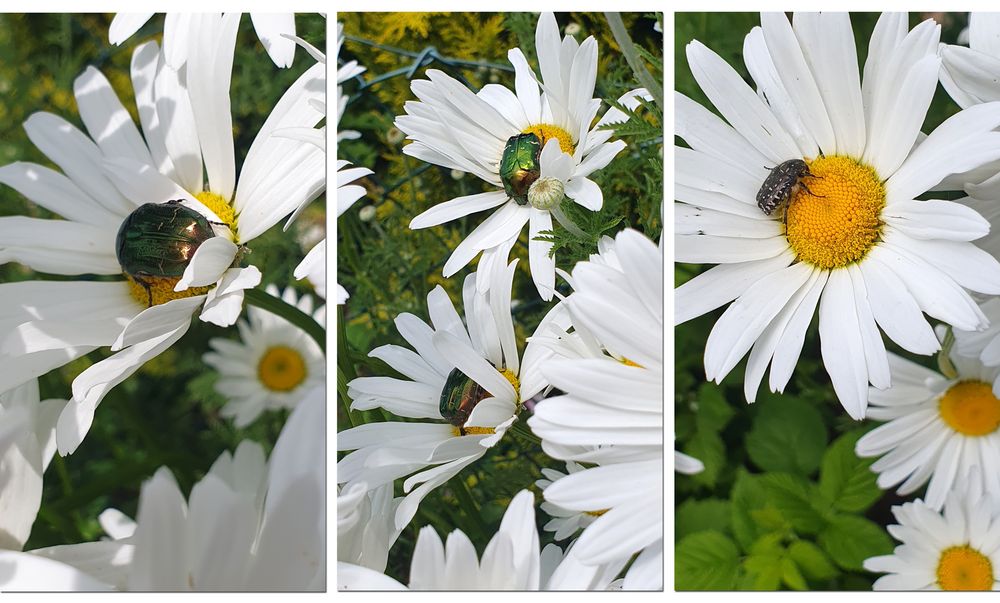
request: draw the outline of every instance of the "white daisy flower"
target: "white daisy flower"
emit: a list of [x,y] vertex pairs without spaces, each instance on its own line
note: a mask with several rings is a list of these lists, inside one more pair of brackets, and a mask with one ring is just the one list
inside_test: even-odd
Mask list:
[[[290,67],[294,58],[295,44],[289,41],[285,34],[295,35],[294,13],[250,13],[250,18],[257,36],[275,65],[281,68]],[[192,22],[198,16],[191,13],[166,13],[164,23],[164,41],[165,61],[177,71],[185,64],[191,51],[187,42]],[[109,43],[119,46],[137,32],[155,13],[147,13],[117,13],[110,24],[108,33]]]
[[979,481],[971,478],[950,491],[942,514],[920,499],[893,507],[892,511],[899,524],[887,526],[889,533],[901,543],[892,554],[867,559],[864,563],[866,571],[887,573],[875,581],[873,590],[954,590],[977,591],[1000,590],[1000,499],[984,492]]
[[494,272],[495,279],[488,293],[477,292],[472,274],[466,279],[463,292],[466,320],[464,324],[444,289],[438,286],[428,294],[428,307],[433,327],[407,312],[394,319],[398,332],[416,351],[392,344],[373,349],[369,356],[381,359],[410,380],[387,377],[361,377],[347,383],[352,409],[368,410],[379,406],[401,417],[437,420],[433,422],[386,422],[365,424],[337,433],[337,450],[355,450],[338,463],[338,481],[349,485],[365,481],[371,489],[409,475],[402,487],[407,494],[395,513],[395,528],[404,528],[413,517],[422,498],[486,454],[503,436],[519,413],[518,376],[520,365],[510,310],[511,288],[517,259],[504,270]]
[[[366,189],[362,186],[350,183],[373,173],[369,168],[360,167],[342,169],[351,164],[343,160],[337,160],[337,213],[338,217],[348,210],[355,202],[366,194]],[[343,304],[349,296],[348,291],[336,283],[337,290],[336,295],[336,304]],[[316,272],[316,263],[320,261],[315,255],[310,270]],[[303,269],[301,264],[296,270],[297,274]]]
[[0,394],[0,493],[0,549],[20,551],[29,535],[42,500],[43,475],[56,450],[55,439],[55,425],[62,408],[67,404],[65,400],[40,400],[37,380],[33,379],[18,387]]
[[1000,498],[1000,402],[993,390],[1000,368],[984,366],[978,359],[951,350],[950,358],[958,374],[952,379],[893,354],[888,355],[893,385],[885,390],[871,389],[868,418],[886,422],[858,439],[855,452],[861,457],[882,457],[871,465],[871,470],[879,474],[878,485],[885,490],[899,484],[899,495],[910,494],[929,482],[924,501],[931,508],[940,509],[958,477],[972,471],[978,475],[989,493]]
[[378,572],[383,572],[386,566],[388,553],[401,531],[394,526],[395,511],[402,498],[393,498],[393,486],[391,482],[374,489],[369,489],[367,483],[361,482],[339,490],[337,501],[338,522],[337,523],[338,561],[350,563],[368,568]]
[[14,555],[0,555],[0,561],[11,568],[0,577],[0,586],[6,590],[51,590],[74,578],[67,586],[75,590],[115,589],[136,591],[249,590],[297,590],[321,591],[325,589],[325,397],[323,388],[317,388],[292,411],[267,461],[260,445],[243,440],[234,453],[224,452],[185,498],[168,468],[164,467],[142,486],[135,524],[118,518],[121,539],[62,546]]
[[[605,124],[623,121],[627,115],[613,108],[591,129],[601,101],[593,97],[597,68],[597,42],[590,36],[581,45],[570,35],[561,40],[553,13],[541,13],[537,26],[535,42],[542,80],[538,79],[519,48],[509,50],[508,57],[515,69],[515,92],[493,83],[475,93],[439,70],[427,70],[428,80],[413,81],[411,88],[420,101],[406,101],[403,114],[394,123],[413,142],[403,148],[404,153],[433,164],[472,174],[499,189],[448,200],[416,216],[409,225],[414,229],[432,227],[473,213],[500,207],[484,221],[455,249],[442,270],[448,278],[483,252],[478,266],[480,290],[489,285],[489,271],[502,268],[524,225],[529,222],[529,259],[532,277],[542,298],[549,301],[554,293],[554,259],[548,255],[553,244],[535,239],[541,231],[552,229],[552,216],[574,230],[559,208],[564,195],[591,211],[600,210],[604,202],[600,188],[587,176],[607,165],[626,145],[623,141],[608,142],[613,132],[599,128]],[[647,95],[642,89],[625,94],[619,101],[633,109],[638,105],[637,97]],[[520,159],[520,170],[514,170],[515,157]]]
[[338,563],[337,575],[338,590],[593,590],[606,589],[624,564],[593,567],[581,565],[570,547],[565,557],[559,547],[551,544],[539,553],[539,540],[534,521],[533,496],[529,490],[522,490],[513,498],[504,515],[499,529],[487,545],[480,560],[471,541],[461,530],[454,530],[443,543],[432,526],[421,528],[411,563],[408,586],[371,569],[347,563]]
[[704,470],[704,465],[700,460],[678,451],[675,451],[675,471],[685,474],[695,474]]
[[[554,532],[553,539],[557,541],[564,540],[573,535],[580,529],[588,526],[600,515],[593,512],[570,510],[546,501],[540,504],[540,508],[552,518],[543,526],[543,530]],[[535,484],[542,492],[555,482],[569,475],[584,470],[583,466],[572,461],[566,461],[566,473],[548,468],[541,468],[544,479],[535,480]]]
[[46,113],[34,113],[24,124],[29,137],[64,173],[22,161],[0,168],[0,181],[65,219],[49,220],[18,217],[0,218],[0,261],[15,260],[41,272],[68,275],[91,274],[122,275],[115,243],[120,227],[142,206],[180,200],[179,207],[193,209],[214,223],[215,236],[200,243],[180,277],[132,277],[120,282],[25,282],[0,285],[0,392],[101,347],[110,346],[117,354],[90,367],[74,380],[73,399],[59,420],[58,437],[60,454],[72,453],[89,430],[97,404],[109,390],[180,338],[189,327],[191,314],[200,309],[200,319],[225,327],[236,322],[243,304],[243,289],[255,287],[262,278],[257,267],[233,268],[241,247],[321,192],[325,186],[325,153],[309,143],[271,136],[277,128],[314,126],[322,117],[309,103],[323,97],[324,68],[319,64],[307,70],[283,95],[251,145],[237,184],[229,107],[230,70],[239,15],[202,15],[192,20],[186,40],[193,49],[182,74],[170,69],[154,41],[137,47],[132,58],[132,78],[145,141],[102,73],[90,67],[75,82],[76,101],[90,138],[61,117]]
[[570,281],[575,291],[564,301],[575,331],[540,368],[548,383],[567,393],[538,402],[528,425],[542,440],[543,451],[555,458],[597,465],[556,480],[544,492],[547,501],[569,510],[596,516],[576,540],[574,551],[583,564],[597,565],[637,556],[624,580],[623,589],[662,588],[663,359],[662,251],[653,242],[634,230],[624,230],[593,260],[576,264]]
[[[337,94],[336,121],[339,125],[339,119],[343,116],[348,100],[348,96],[342,92],[341,84],[365,72],[366,68],[352,60],[337,68]],[[337,137],[337,141],[360,138],[360,133],[353,130],[338,130]],[[342,46],[344,39],[342,23],[337,22],[337,32],[335,56],[339,58],[339,52]]]
[[[325,382],[326,371],[324,354],[318,343],[306,333],[283,318],[257,307],[247,309],[247,319],[239,322],[240,343],[227,338],[212,338],[209,343],[214,352],[205,353],[203,360],[220,374],[214,389],[230,401],[221,410],[221,416],[233,418],[236,427],[243,428],[253,422],[263,411],[295,407],[305,395]],[[271,295],[313,317],[318,324],[325,326],[325,304],[314,311],[312,298],[306,294],[299,298],[290,286],[282,293],[272,284],[265,290]]]
[[[847,13],[796,14],[792,25],[782,13],[761,13],[761,24],[745,38],[744,59],[757,87],[756,94],[723,59],[696,40],[686,47],[694,78],[729,124],[681,94],[676,94],[676,131],[692,148],[676,148],[676,262],[720,264],[676,289],[675,325],[734,301],[714,325],[705,349],[706,378],[720,382],[749,351],[745,382],[745,397],[752,402],[769,363],[771,391],[784,391],[798,358],[809,323],[818,306],[822,357],[839,400],[853,419],[865,417],[869,382],[879,390],[890,386],[889,363],[880,331],[909,352],[929,355],[941,347],[923,313],[962,329],[981,330],[988,322],[967,291],[1000,294],[1000,263],[970,242],[986,235],[989,225],[977,212],[952,201],[914,199],[949,176],[1000,158],[1000,105],[986,104],[960,111],[919,142],[920,128],[936,86],[940,60],[935,54],[940,30],[930,19],[908,32],[906,14],[883,14],[873,31],[862,83],[858,72],[854,36]],[[802,183],[784,206],[767,216],[756,201],[771,169],[794,159],[813,176],[799,174]]]

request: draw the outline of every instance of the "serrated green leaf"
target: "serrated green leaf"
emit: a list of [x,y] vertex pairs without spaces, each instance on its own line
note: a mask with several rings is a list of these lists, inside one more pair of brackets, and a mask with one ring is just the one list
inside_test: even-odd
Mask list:
[[701,500],[689,499],[677,507],[675,518],[675,539],[679,540],[691,534],[706,530],[713,530],[727,534],[730,530],[730,505],[728,501],[714,498]]
[[759,483],[758,478],[742,470],[737,476],[731,492],[731,524],[734,537],[744,550],[749,550],[760,534],[768,530],[760,526],[759,519],[753,514],[765,506],[766,495]]
[[701,461],[705,467],[704,471],[691,475],[691,479],[697,483],[712,487],[716,484],[720,471],[724,466],[726,462],[724,443],[717,433],[709,431],[698,430],[684,448],[684,452]]
[[696,422],[699,429],[717,432],[721,432],[732,418],[735,412],[726,400],[719,386],[712,383],[704,383],[699,387],[698,394]]
[[882,527],[863,517],[843,514],[834,517],[820,533],[818,537],[818,543],[837,565],[847,570],[861,570],[865,559],[890,553],[894,547],[892,541]]
[[770,473],[761,476],[760,482],[766,496],[767,504],[776,508],[780,514],[798,533],[807,534],[815,534],[824,526],[825,522],[823,518],[813,507],[810,502],[812,496],[810,490],[811,484],[801,477],[786,473]]
[[774,591],[778,589],[781,583],[783,572],[781,551],[758,554],[749,556],[744,560],[743,567],[747,579],[744,583],[744,589],[749,590]]
[[702,531],[685,537],[676,545],[675,574],[675,589],[680,590],[729,590],[735,586],[739,564],[739,552],[732,540],[716,531]]
[[795,562],[789,557],[783,557],[781,561],[782,575],[782,582],[792,589],[802,591],[808,590],[808,586],[803,576]]
[[844,511],[861,513],[865,511],[883,495],[883,491],[878,487],[876,481],[877,475],[869,469],[875,459],[861,459],[854,453],[856,442],[867,430],[859,429],[847,433],[836,439],[823,455],[819,484],[820,491],[831,503],[834,508]]
[[840,573],[820,547],[810,541],[804,540],[797,540],[788,547],[789,556],[809,579],[816,580],[828,580],[834,578]]
[[747,451],[754,464],[765,470],[809,475],[818,467],[827,442],[827,433],[821,416],[817,410],[809,404],[793,397],[762,403],[754,420],[752,428],[746,439]]

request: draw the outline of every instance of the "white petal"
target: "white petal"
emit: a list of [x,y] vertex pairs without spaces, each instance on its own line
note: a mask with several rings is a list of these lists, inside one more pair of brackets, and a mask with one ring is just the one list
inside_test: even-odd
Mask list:
[[155,13],[150,12],[146,13],[117,13],[110,24],[108,34],[110,44],[119,45],[137,32]]
[[199,245],[180,279],[174,288],[174,291],[183,291],[191,287],[200,287],[216,283],[232,264],[239,248],[231,241],[224,237],[217,236],[209,239]]
[[825,368],[829,374],[838,398],[851,417],[857,420],[864,419],[867,402],[868,376],[863,339],[855,304],[855,296],[849,273],[845,270],[833,270],[830,275],[820,302],[820,326],[821,350]]
[[258,37],[276,66],[280,68],[291,67],[294,58],[295,46],[294,41],[284,37],[284,34],[294,35],[296,31],[293,13],[260,13],[250,12],[250,18]]

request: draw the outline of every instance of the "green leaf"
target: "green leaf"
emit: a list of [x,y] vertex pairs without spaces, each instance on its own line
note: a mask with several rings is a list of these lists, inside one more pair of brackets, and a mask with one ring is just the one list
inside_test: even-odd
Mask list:
[[876,556],[890,553],[893,548],[892,540],[880,526],[865,518],[852,515],[839,515],[834,517],[818,536],[818,543],[837,565],[847,570],[862,570],[864,560]]
[[699,387],[698,396],[696,422],[699,430],[718,432],[722,431],[731,419],[735,412],[727,402],[719,386],[712,383],[704,383]]
[[766,495],[760,483],[759,478],[741,470],[736,477],[731,493],[731,523],[733,534],[744,550],[749,550],[759,536],[769,530],[761,527],[761,523],[758,510],[763,509],[766,503]]
[[840,573],[820,547],[810,541],[804,540],[797,540],[788,547],[789,556],[809,579],[816,580],[828,580],[834,578]]
[[701,461],[705,467],[704,471],[691,475],[690,478],[697,483],[712,487],[716,484],[720,470],[725,466],[726,460],[724,443],[717,433],[709,431],[698,430],[684,448],[684,452]]
[[716,531],[702,531],[685,537],[677,544],[675,564],[675,589],[680,590],[729,590],[735,587],[739,561],[739,552],[732,540]]
[[876,474],[869,469],[875,459],[861,459],[854,453],[856,442],[867,430],[859,429],[844,434],[835,440],[823,455],[819,484],[820,491],[832,504],[837,510],[860,513],[864,512],[882,496],[883,492],[876,484]]
[[812,485],[804,479],[787,473],[771,473],[761,476],[760,482],[766,496],[767,503],[775,507],[783,518],[799,533],[816,534],[825,524],[823,517],[816,511],[810,503],[812,498],[810,490]]
[[701,500],[689,499],[677,507],[675,515],[675,538],[679,540],[691,534],[706,530],[714,530],[724,534],[730,531],[730,502],[714,498]]
[[782,578],[782,582],[792,589],[802,591],[808,590],[808,586],[803,576],[795,562],[789,557],[783,557],[781,560]]
[[783,571],[781,549],[777,551],[772,551],[751,555],[744,560],[743,567],[746,577],[740,588],[747,590],[772,591],[779,589],[782,579]]
[[794,398],[782,399],[761,403],[749,434],[746,438],[746,446],[751,460],[760,468],[769,471],[777,471],[808,475],[817,469],[827,442],[827,432],[819,412],[810,404]]

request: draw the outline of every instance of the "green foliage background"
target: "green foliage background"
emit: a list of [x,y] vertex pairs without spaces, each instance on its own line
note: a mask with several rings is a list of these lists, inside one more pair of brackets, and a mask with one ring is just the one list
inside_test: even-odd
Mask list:
[[[705,382],[703,355],[708,334],[725,307],[678,326],[675,330],[675,407],[677,448],[705,462],[705,472],[690,476],[677,474],[675,485],[675,581],[677,590],[869,590],[876,577],[860,567],[865,558],[890,552],[896,544],[883,528],[894,522],[889,508],[904,501],[892,492],[880,492],[868,467],[874,459],[862,460],[853,455],[854,441],[878,423],[852,421],[838,402],[822,363],[814,318],[793,377],[783,395],[771,394],[764,385],[754,405],[747,405],[743,392],[744,360],[719,385]],[[726,60],[753,86],[742,60],[743,37],[761,21],[756,13],[679,13],[675,15],[675,89],[717,113],[694,81],[684,51],[690,41],[699,40]],[[911,27],[932,16],[942,25],[942,42],[954,44],[967,19],[966,14],[910,14]],[[927,133],[960,109],[939,86],[922,130]],[[877,14],[852,13],[859,63],[863,67]],[[675,285],[680,285],[711,266],[675,264]],[[931,367],[932,357],[906,356]],[[888,350],[906,354],[886,340]]]
[[[170,467],[184,492],[188,492],[224,450],[233,451],[243,438],[254,439],[270,451],[288,413],[266,413],[243,431],[217,414],[226,400],[212,389],[217,375],[201,361],[211,337],[236,337],[236,329],[224,329],[197,320],[180,342],[150,362],[107,395],[97,411],[92,429],[78,450],[66,458],[56,455],[45,475],[42,506],[25,549],[96,540],[104,535],[96,519],[103,509],[114,506],[134,518],[141,484],[163,465]],[[46,111],[59,115],[86,132],[77,112],[72,82],[90,64],[103,73],[138,124],[129,71],[132,49],[151,38],[162,42],[163,14],[155,15],[140,31],[118,47],[106,42],[112,14],[0,14],[0,165],[27,160],[59,170],[29,142],[21,125],[32,112]],[[298,48],[292,68],[280,70],[272,63],[257,38],[247,15],[240,22],[230,95],[238,172],[257,131],[285,89],[314,62],[312,58]],[[291,272],[311,246],[321,238],[325,222],[325,204],[321,196],[284,234],[278,226],[252,242],[251,262],[263,271],[263,285],[293,286],[302,293],[313,293],[309,283],[294,280]],[[70,383],[82,370],[111,353],[103,348],[40,378],[42,399],[71,397]],[[51,218],[52,214],[26,200],[10,187],[0,187],[0,216],[17,215]],[[0,282],[31,280],[106,280],[110,277],[40,275],[17,263],[0,265]],[[326,20],[315,13],[296,17],[297,34],[319,48],[325,48]]]
[[[537,13],[338,13],[347,38],[338,63],[356,60],[368,71],[343,86],[350,99],[338,128],[358,131],[362,138],[339,142],[338,158],[372,169],[374,174],[360,181],[369,193],[338,219],[338,281],[352,297],[341,307],[338,325],[338,430],[369,422],[400,419],[380,410],[347,413],[346,382],[359,375],[398,376],[385,364],[367,357],[368,351],[382,344],[407,345],[394,329],[393,317],[407,311],[427,321],[426,294],[441,284],[462,313],[461,290],[465,276],[475,270],[476,261],[447,280],[440,273],[454,247],[489,214],[483,212],[430,229],[409,230],[409,220],[434,204],[491,189],[471,174],[456,178],[447,170],[403,155],[403,135],[391,125],[407,100],[416,100],[410,89],[410,79],[423,79],[426,68],[440,69],[476,90],[490,82],[513,88],[513,70],[506,58],[508,49],[519,46],[537,71],[534,40]],[[432,524],[441,536],[461,528],[482,553],[513,495],[528,487],[542,500],[533,484],[543,466],[565,471],[565,466],[541,454],[538,443],[508,431],[508,435],[482,459],[428,496],[390,553],[387,574],[406,583],[418,529]],[[628,226],[658,241],[662,230],[662,112],[651,105],[639,109],[630,129],[617,132],[630,145],[605,168],[590,177],[602,187],[605,205],[601,212],[573,211],[571,201],[562,206],[592,238],[576,241],[557,227],[556,240],[566,245],[556,253],[557,266],[566,270],[595,251],[600,234],[612,235]],[[639,86],[620,51],[602,13],[561,13],[556,15],[561,30],[569,23],[579,24],[578,41],[592,34],[599,43],[599,61],[595,96],[610,101]],[[541,301],[531,280],[527,260],[527,228],[510,256],[521,258],[513,283],[513,318],[520,349],[552,304]],[[662,36],[653,30],[656,14],[622,13],[622,17],[633,42],[647,51],[647,67],[658,82],[662,80]],[[432,47],[447,60],[412,69],[416,55]],[[360,219],[361,210],[373,206],[376,217],[368,222]],[[549,521],[545,513],[537,511],[538,528]],[[551,532],[542,532],[542,546],[551,541]],[[365,84],[395,71],[397,76]],[[560,292],[569,292],[560,278]]]

